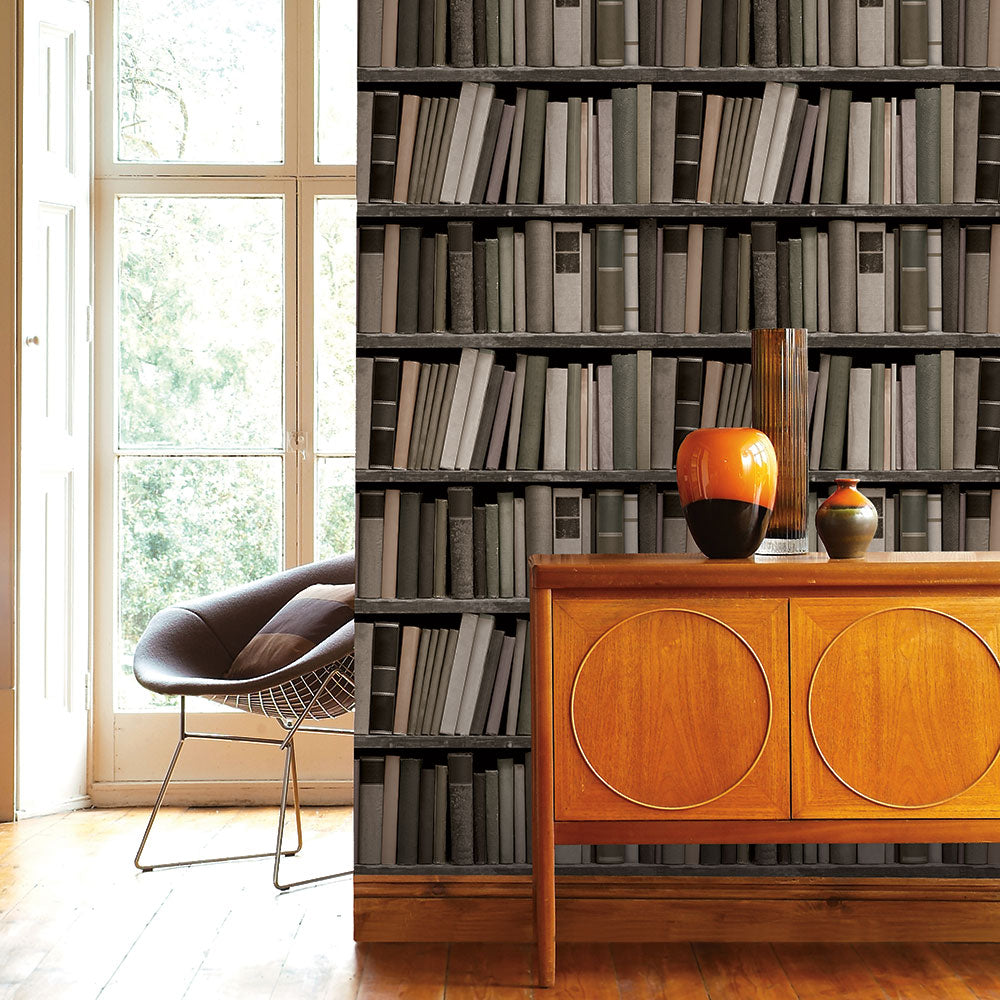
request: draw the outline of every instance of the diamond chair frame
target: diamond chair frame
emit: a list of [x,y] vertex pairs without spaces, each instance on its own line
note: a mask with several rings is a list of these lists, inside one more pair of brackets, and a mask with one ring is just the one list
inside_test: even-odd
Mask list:
[[[353,555],[306,567],[299,567],[236,590],[162,612],[154,618],[136,650],[135,669],[137,680],[151,690],[180,695],[179,736],[133,862],[143,872],[273,856],[272,882],[279,891],[353,874],[351,869],[289,882],[281,881],[281,859],[298,854],[304,844],[294,738],[299,732],[353,737],[353,729],[306,725],[307,721],[338,718],[354,709],[353,621],[292,664],[263,678],[228,682],[222,675],[240,647],[295,593],[314,582],[353,582]],[[270,745],[285,753],[276,840],[273,851],[162,862],[146,862],[142,857],[185,743],[192,740]],[[187,726],[187,697],[197,695],[276,721],[285,732],[281,739],[212,732],[191,732]],[[193,632],[200,656],[203,645],[216,646],[211,668],[196,676],[182,658],[185,642],[175,643],[175,637]],[[240,629],[229,633],[213,619],[220,611],[231,614],[249,601],[253,613]],[[283,849],[290,785],[297,839],[295,849]]]

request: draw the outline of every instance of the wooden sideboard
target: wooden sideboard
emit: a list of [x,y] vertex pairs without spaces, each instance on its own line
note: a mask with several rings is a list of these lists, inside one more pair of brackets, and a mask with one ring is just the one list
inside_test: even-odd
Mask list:
[[[532,560],[533,892],[539,982],[549,986],[554,980],[556,922],[555,843],[646,843],[999,841],[1000,832],[1000,553],[895,553],[837,562],[818,556],[715,561],[693,556],[537,556]],[[892,892],[907,891],[892,879]],[[995,903],[986,917],[996,921]]]

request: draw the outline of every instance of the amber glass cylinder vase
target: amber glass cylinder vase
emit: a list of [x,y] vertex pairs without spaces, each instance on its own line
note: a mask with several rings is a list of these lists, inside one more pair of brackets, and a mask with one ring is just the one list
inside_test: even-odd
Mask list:
[[752,332],[752,402],[753,426],[767,435],[774,446],[778,465],[777,492],[774,509],[765,538],[758,551],[759,555],[803,554],[807,551],[808,456],[808,394],[807,331],[803,329],[757,329]]

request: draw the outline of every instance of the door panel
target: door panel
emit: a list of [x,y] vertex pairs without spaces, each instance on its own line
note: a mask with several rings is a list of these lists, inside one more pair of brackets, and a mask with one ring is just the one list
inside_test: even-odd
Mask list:
[[1000,815],[1000,768],[996,764],[1000,749],[1000,634],[994,602],[986,599],[937,600],[908,595],[884,598],[795,600],[791,602],[793,814],[796,818],[873,817],[994,817]]
[[729,599],[675,602],[656,597],[628,601],[558,598],[553,606],[555,745],[564,749],[555,762],[556,820],[648,818],[664,819],[785,818],[789,816],[787,710],[787,602],[780,600]]
[[18,810],[23,813],[50,811],[87,800],[87,680],[89,669],[89,419],[90,351],[88,323],[90,258],[89,215],[90,107],[85,64],[89,47],[89,10],[87,4],[70,0],[52,0],[28,6],[24,51],[24,175],[22,208],[21,479],[18,706],[19,729]]

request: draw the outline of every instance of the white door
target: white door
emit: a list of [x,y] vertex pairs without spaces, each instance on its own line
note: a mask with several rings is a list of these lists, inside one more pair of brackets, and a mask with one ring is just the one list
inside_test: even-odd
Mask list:
[[21,384],[21,485],[18,692],[18,812],[32,814],[72,807],[87,802],[88,683],[90,666],[89,525],[89,457],[91,341],[89,330],[90,270],[90,95],[88,87],[90,17],[88,4],[79,0],[26,0],[24,16]]

